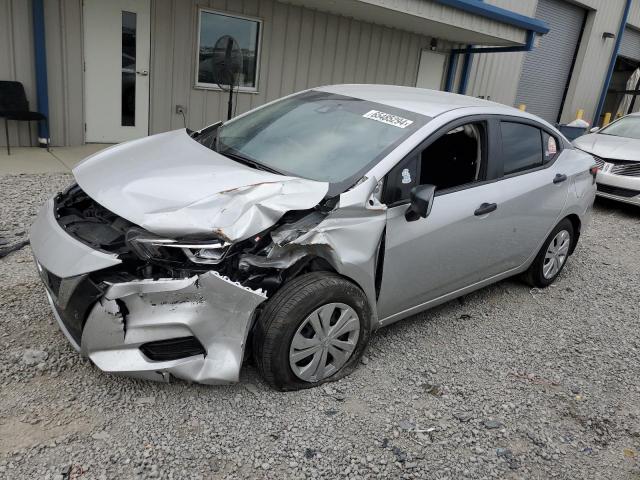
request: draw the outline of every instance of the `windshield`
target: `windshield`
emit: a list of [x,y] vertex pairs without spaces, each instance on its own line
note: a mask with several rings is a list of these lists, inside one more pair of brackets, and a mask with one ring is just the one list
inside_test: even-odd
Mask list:
[[628,116],[622,118],[599,131],[598,134],[610,135],[624,137],[640,140],[640,116]]
[[404,140],[427,122],[429,118],[415,113],[359,99],[318,91],[308,91],[279,101],[223,125],[216,134],[215,150],[239,161],[244,160],[280,173],[331,183],[330,193],[338,193],[357,181],[363,174]]

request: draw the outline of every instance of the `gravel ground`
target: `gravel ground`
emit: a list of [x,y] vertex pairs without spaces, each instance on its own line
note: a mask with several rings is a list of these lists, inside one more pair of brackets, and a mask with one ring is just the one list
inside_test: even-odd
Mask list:
[[[338,478],[581,478],[640,479],[640,210],[598,200],[591,225],[557,283],[545,291],[532,290],[516,280],[506,281],[379,331],[373,337],[366,357],[353,375],[315,390],[282,394],[268,389],[251,365],[244,367],[240,384],[218,388],[180,383],[160,384],[106,375],[76,354],[58,330],[33,267],[29,246],[0,259],[0,478]],[[23,175],[0,177],[0,235],[13,243],[23,237],[38,208],[48,196],[71,181],[68,175]]]

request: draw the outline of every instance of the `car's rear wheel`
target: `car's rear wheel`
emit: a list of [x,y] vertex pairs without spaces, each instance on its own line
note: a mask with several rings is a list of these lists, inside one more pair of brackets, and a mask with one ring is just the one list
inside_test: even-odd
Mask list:
[[575,234],[572,223],[567,219],[563,219],[554,229],[547,238],[535,259],[526,274],[526,278],[529,284],[536,287],[543,288],[548,286],[553,283],[563,269],[570,254]]
[[281,390],[294,390],[312,387],[341,378],[352,371],[363,353],[368,342],[371,326],[371,310],[366,296],[358,286],[334,273],[324,272],[313,272],[294,279],[275,294],[268,302],[257,321],[253,336],[253,353],[255,362],[264,379],[272,386]]

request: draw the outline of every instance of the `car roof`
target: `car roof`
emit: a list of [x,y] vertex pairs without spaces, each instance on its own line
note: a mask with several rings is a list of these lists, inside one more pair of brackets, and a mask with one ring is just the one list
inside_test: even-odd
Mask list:
[[489,110],[500,109],[494,113],[505,113],[505,109],[510,110],[510,114],[525,116],[517,109],[493,102],[473,97],[434,90],[412,87],[389,85],[359,84],[346,84],[317,87],[313,89],[361,99],[409,111],[430,117],[434,117],[451,110],[467,107],[485,107]]

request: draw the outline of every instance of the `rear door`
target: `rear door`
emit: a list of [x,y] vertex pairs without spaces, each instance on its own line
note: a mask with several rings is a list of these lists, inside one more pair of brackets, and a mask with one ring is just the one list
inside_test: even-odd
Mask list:
[[501,155],[501,165],[502,175],[496,186],[500,194],[500,214],[504,227],[501,232],[507,236],[501,243],[506,253],[503,266],[504,271],[520,266],[537,251],[541,243],[558,221],[567,199],[569,184],[568,172],[563,170],[561,143],[560,139],[537,123],[516,117],[505,117],[499,121],[499,133],[502,150]]

